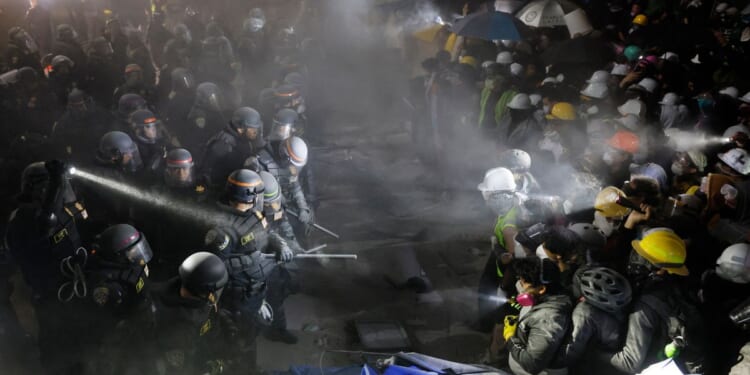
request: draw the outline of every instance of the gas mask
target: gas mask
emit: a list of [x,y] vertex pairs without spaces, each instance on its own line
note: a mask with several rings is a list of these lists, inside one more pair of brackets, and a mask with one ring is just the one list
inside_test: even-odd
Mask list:
[[631,281],[637,286],[642,284],[649,279],[656,277],[655,272],[657,268],[642,257],[634,250],[631,250],[628,263],[626,268],[626,272]]
[[496,215],[501,216],[505,215],[513,208],[516,203],[516,197],[515,193],[508,191],[497,191],[493,192],[483,192],[483,194],[486,204]]

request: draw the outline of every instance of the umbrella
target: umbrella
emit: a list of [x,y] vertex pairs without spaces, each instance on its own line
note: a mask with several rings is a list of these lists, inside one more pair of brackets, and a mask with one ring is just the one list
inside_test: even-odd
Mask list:
[[529,3],[520,10],[515,16],[528,26],[537,27],[545,27],[566,26],[565,15],[579,8],[578,6],[571,2],[566,0],[537,0]]
[[453,27],[453,32],[458,35],[477,38],[485,40],[520,40],[521,36],[514,22],[513,18],[510,14],[496,11],[480,12],[471,14],[458,21]]
[[504,12],[509,13],[513,13],[517,10],[523,5],[525,1],[519,0],[495,0],[494,7],[496,11]]

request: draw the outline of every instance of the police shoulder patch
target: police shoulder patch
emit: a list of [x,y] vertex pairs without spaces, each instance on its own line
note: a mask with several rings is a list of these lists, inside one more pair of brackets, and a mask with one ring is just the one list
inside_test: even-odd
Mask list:
[[108,301],[109,300],[110,290],[105,286],[101,286],[96,288],[95,288],[93,292],[93,299],[96,304],[100,306],[104,306]]
[[241,237],[241,245],[243,245],[243,246],[254,240],[254,234],[251,232],[250,232],[245,235]]
[[201,327],[200,330],[199,335],[202,336],[209,332],[212,326],[211,321],[211,319],[207,319]]

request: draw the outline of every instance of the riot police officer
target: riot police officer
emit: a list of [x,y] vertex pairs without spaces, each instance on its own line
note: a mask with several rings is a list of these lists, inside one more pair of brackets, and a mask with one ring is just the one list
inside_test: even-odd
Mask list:
[[306,226],[313,225],[313,212],[306,198],[299,181],[299,175],[303,167],[307,164],[308,154],[307,146],[302,139],[293,136],[283,141],[270,141],[256,156],[246,160],[246,165],[255,170],[264,170],[272,174],[279,183],[285,201],[294,212],[298,213],[299,222]]
[[244,161],[263,146],[262,129],[263,125],[260,114],[255,110],[249,107],[241,107],[234,111],[231,121],[217,134],[212,137],[206,144],[206,153],[203,158],[200,174],[211,184],[215,184],[226,179],[230,172],[242,167]]
[[110,43],[103,37],[97,37],[90,42],[87,49],[87,62],[82,84],[85,91],[96,97],[99,104],[108,109],[116,102],[112,103],[112,95],[120,79],[121,71],[115,63],[113,59],[114,52]]
[[115,112],[115,120],[110,130],[113,130],[130,133],[132,129],[130,122],[130,117],[135,111],[147,109],[147,103],[145,99],[137,94],[129,93],[121,96],[117,102],[117,106]]
[[195,101],[187,117],[188,123],[183,127],[184,133],[180,135],[180,139],[184,140],[186,145],[190,148],[198,148],[209,138],[217,132],[222,129],[226,122],[223,112],[225,108],[223,97],[220,89],[216,84],[209,82],[199,84],[196,90]]
[[38,342],[41,361],[46,371],[51,374],[70,373],[80,373],[83,368],[83,355],[86,343],[80,305],[72,302],[74,296],[85,297],[85,288],[81,288],[83,280],[78,259],[84,251],[79,250],[82,243],[78,225],[89,216],[78,200],[69,182],[64,163],[57,161],[32,163],[23,170],[19,206],[11,215],[5,235],[5,241],[14,262],[22,272],[25,281],[31,289],[31,303],[34,308],[39,328]]
[[73,61],[76,67],[83,67],[86,62],[86,56],[81,45],[77,40],[77,34],[74,28],[68,24],[59,24],[56,29],[56,40],[53,42],[51,50],[52,55],[61,55],[66,56]]
[[156,90],[152,83],[145,80],[143,69],[139,64],[128,64],[124,70],[124,83],[116,88],[113,94],[113,102],[118,102],[121,96],[129,93],[133,93],[138,95],[145,99],[152,106],[156,104]]
[[172,148],[175,143],[179,144],[172,137],[164,125],[157,117],[154,113],[149,110],[137,110],[131,114],[130,119],[133,137],[138,147],[140,154],[144,161],[144,166],[147,174],[151,177],[161,171],[163,161],[166,156],[168,150]]
[[165,103],[163,111],[164,117],[167,124],[174,129],[178,129],[187,126],[187,117],[195,98],[195,82],[192,74],[188,69],[179,67],[172,70],[169,80],[164,79],[165,85],[167,80],[172,87],[162,91],[168,91],[166,98],[161,98],[160,103]]
[[153,257],[153,252],[144,234],[129,224],[117,224],[108,228],[96,237],[92,250],[89,276],[89,287],[92,291],[91,297],[97,306],[107,309],[115,321],[124,318],[133,313],[135,309],[141,308],[146,305],[147,293],[147,281],[149,274],[148,264]]
[[96,149],[99,136],[107,130],[104,125],[110,122],[109,114],[97,106],[91,97],[81,90],[74,88],[68,96],[66,111],[53,126],[51,136],[60,147],[58,155],[65,155],[70,161],[81,162],[87,161],[90,151]]
[[152,352],[158,353],[167,373],[204,373],[212,368],[221,367],[223,354],[218,352],[224,347],[218,344],[221,324],[218,313],[218,304],[229,278],[225,263],[217,256],[207,252],[196,252],[185,259],[179,267],[179,276],[159,285],[154,285],[152,296],[154,329],[149,332],[151,338],[143,344],[156,346]]
[[229,281],[222,301],[221,308],[223,313],[230,323],[227,327],[227,335],[230,341],[231,361],[230,372],[235,369],[248,371],[256,366],[256,347],[255,342],[260,326],[267,326],[273,319],[273,308],[264,300],[267,294],[266,277],[276,266],[274,260],[264,259],[259,252],[246,253],[238,252],[239,238],[236,231],[230,227],[214,227],[206,234],[205,241],[206,246],[224,260],[229,274]]
[[38,45],[32,36],[21,27],[16,26],[9,29],[8,34],[8,45],[5,54],[5,62],[7,65],[6,69],[17,69],[26,66],[31,67],[41,72],[40,65],[40,58]]

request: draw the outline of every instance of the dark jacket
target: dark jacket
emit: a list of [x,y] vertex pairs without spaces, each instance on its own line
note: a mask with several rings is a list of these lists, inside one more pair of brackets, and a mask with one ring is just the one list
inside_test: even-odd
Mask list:
[[547,368],[565,368],[563,358],[560,354],[563,341],[571,326],[571,317],[572,303],[570,298],[565,295],[554,295],[543,298],[541,302],[530,309],[519,321],[516,333],[510,340],[509,345],[510,356],[529,373],[536,374]]
[[657,356],[668,342],[667,325],[662,319],[658,311],[647,302],[651,299],[656,299],[668,302],[667,296],[672,289],[672,285],[662,282],[649,288],[634,302],[633,309],[628,318],[627,334],[624,346],[619,352],[612,354],[609,360],[611,364],[619,370],[628,373],[638,373],[645,367],[658,361]]
[[[617,350],[621,344],[624,333],[627,314],[623,312],[619,313],[609,313],[583,302],[577,304],[572,313],[572,332],[569,340],[562,349],[566,363],[570,366],[574,365],[584,358],[593,358],[585,354],[597,349],[612,350]],[[590,362],[584,365],[589,366]]]

